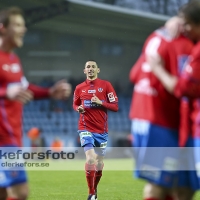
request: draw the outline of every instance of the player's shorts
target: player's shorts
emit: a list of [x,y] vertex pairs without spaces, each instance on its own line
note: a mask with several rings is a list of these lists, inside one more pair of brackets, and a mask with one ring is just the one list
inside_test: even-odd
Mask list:
[[[1,156],[0,161],[0,187],[5,188],[15,185],[28,182],[27,181],[27,176],[24,167],[16,167],[16,164],[15,167],[12,167],[8,164],[13,163],[18,163],[21,161],[17,160],[10,160],[6,158],[6,159]],[[13,154],[13,149],[17,150],[16,146],[15,149],[11,144],[12,148],[9,150],[8,146],[4,147],[0,147],[1,151],[2,151],[1,153],[6,151],[7,153],[12,152]]]
[[[194,158],[192,161],[193,153],[188,150],[186,154],[178,145],[178,131],[160,126],[152,124],[148,121],[135,119],[136,120],[132,120],[132,132],[134,140],[134,153],[136,164],[136,168],[135,173],[136,177],[141,178],[158,185],[165,187],[191,187],[196,190],[199,186],[197,182],[196,175],[194,168]],[[193,146],[191,139],[187,144],[189,146]],[[180,169],[181,164],[185,168]],[[185,167],[185,163],[191,163],[186,166]]]
[[89,144],[90,144],[94,147],[95,153],[101,156],[105,156],[106,152],[106,150],[108,139],[108,133],[93,133],[86,130],[80,130],[78,131],[80,138],[81,146],[84,147]]

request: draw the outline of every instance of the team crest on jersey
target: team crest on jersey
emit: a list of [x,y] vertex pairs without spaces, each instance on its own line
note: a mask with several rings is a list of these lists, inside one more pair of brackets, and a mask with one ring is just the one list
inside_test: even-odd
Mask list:
[[88,90],[88,93],[96,93],[96,90]]
[[115,98],[113,92],[109,93],[108,92],[108,97],[110,102],[114,102],[115,100]]
[[98,88],[98,91],[101,92],[103,91],[103,88]]

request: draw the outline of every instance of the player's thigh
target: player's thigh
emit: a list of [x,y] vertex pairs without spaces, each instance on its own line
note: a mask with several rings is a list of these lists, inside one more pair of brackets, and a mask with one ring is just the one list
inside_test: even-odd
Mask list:
[[101,159],[101,157],[104,157],[106,153],[106,151],[108,140],[108,133],[92,133],[93,135],[95,147],[95,152],[98,156],[99,154],[99,159]]
[[7,193],[9,197],[13,198],[20,199],[24,200],[27,199],[29,191],[28,183],[18,183],[20,184],[13,185],[7,188]]
[[1,188],[0,186],[0,200],[6,200],[7,196],[7,193],[6,188]]

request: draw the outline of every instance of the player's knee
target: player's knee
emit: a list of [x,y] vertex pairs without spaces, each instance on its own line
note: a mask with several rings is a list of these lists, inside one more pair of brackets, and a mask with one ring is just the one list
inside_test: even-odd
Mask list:
[[175,189],[174,193],[177,198],[181,200],[192,200],[195,193],[195,191],[194,191],[189,188],[177,188],[179,189]]
[[87,156],[86,161],[86,163],[91,165],[95,163],[95,158],[92,156]]
[[14,198],[22,200],[27,200],[28,198],[29,193],[29,189],[27,183],[23,183],[25,184],[21,184],[13,186],[9,188],[8,187],[7,194],[8,192],[8,197]]
[[96,163],[96,168],[98,169],[102,169],[104,165],[103,161],[101,160],[97,160]]
[[144,198],[150,198],[154,197],[155,198],[162,199],[164,198],[166,193],[166,189],[157,185],[150,183],[149,183],[145,185],[143,193]]

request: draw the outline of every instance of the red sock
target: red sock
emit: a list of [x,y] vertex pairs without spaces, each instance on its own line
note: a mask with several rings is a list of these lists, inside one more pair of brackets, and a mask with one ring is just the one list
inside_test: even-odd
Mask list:
[[146,198],[143,200],[160,200],[156,198],[151,197],[153,198]]
[[175,199],[171,196],[167,195],[165,198],[165,200],[173,200]]
[[86,163],[85,165],[85,169],[87,184],[88,184],[89,194],[93,194],[95,193],[94,186],[95,170],[95,166],[94,164],[90,165]]
[[21,199],[13,198],[9,198],[9,197],[5,200],[19,200]]
[[101,168],[98,169],[95,165],[96,169],[95,167],[96,172],[95,170],[95,176],[94,189],[96,190],[98,184],[102,176],[102,171],[104,166],[104,162],[102,166],[101,167]]

